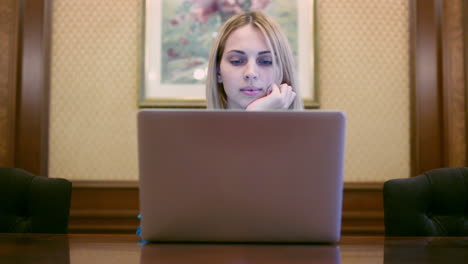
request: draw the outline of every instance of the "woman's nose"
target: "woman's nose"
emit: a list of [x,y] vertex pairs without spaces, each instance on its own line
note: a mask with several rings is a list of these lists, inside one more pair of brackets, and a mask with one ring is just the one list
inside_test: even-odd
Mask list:
[[255,62],[248,62],[246,65],[246,67],[244,73],[244,79],[249,81],[256,80],[258,77],[258,71]]

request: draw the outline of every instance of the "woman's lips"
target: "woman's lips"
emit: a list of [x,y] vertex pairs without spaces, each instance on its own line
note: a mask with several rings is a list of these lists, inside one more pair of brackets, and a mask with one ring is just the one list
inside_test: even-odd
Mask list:
[[255,96],[262,92],[264,90],[261,88],[254,87],[252,86],[247,86],[249,87],[244,87],[239,90],[245,95],[250,96]]

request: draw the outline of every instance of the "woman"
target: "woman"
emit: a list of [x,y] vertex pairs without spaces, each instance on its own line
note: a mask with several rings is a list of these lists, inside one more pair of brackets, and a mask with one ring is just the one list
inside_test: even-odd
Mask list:
[[281,31],[278,25],[265,15],[259,12],[247,12],[232,17],[223,25],[218,33],[210,54],[206,87],[207,109],[241,109],[259,111],[263,110],[304,109],[294,72],[294,59],[286,37]]
[[[293,56],[286,37],[272,20],[258,12],[249,12],[234,16],[221,27],[214,44],[210,55],[206,87],[207,105],[208,109],[242,109],[254,111],[290,109],[303,110],[303,105],[293,70],[294,66]],[[136,234],[140,235],[141,230],[139,226]]]

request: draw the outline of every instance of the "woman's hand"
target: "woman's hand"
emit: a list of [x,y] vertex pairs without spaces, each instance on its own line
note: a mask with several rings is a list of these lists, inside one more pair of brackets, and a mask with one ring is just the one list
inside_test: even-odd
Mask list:
[[286,84],[282,84],[278,87],[274,82],[270,87],[270,93],[265,96],[254,101],[247,106],[246,110],[249,111],[277,110],[288,109],[296,97],[296,93],[292,89],[292,87]]

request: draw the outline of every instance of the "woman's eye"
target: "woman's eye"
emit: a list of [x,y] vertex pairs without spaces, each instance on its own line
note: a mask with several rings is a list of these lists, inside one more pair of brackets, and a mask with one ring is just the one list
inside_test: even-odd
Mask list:
[[257,61],[258,64],[262,66],[271,66],[272,64],[272,59],[270,58],[258,58]]
[[233,58],[229,60],[230,63],[235,66],[242,65],[246,62],[245,61],[244,59],[237,58]]

